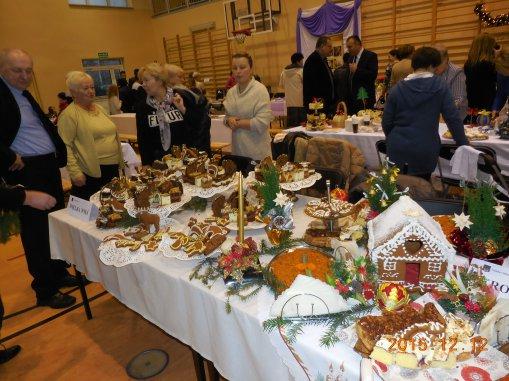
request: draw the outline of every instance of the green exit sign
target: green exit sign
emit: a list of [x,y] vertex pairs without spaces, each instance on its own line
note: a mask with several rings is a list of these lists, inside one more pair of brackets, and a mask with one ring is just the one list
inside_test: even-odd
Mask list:
[[108,57],[108,52],[99,52],[98,54],[98,58],[101,59],[107,59]]

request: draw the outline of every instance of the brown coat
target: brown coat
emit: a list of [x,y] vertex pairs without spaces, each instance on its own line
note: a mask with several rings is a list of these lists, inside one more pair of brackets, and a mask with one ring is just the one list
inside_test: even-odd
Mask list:
[[333,138],[315,137],[307,141],[303,139],[298,139],[296,146],[296,152],[295,161],[304,160],[309,162],[316,166],[334,169],[339,169],[345,176],[345,189],[348,190],[349,184],[357,175],[363,171],[365,162],[362,152],[358,148],[347,141]]
[[390,84],[390,88],[393,88],[399,81],[404,79],[408,75],[413,73],[413,70],[411,64],[411,59],[407,58],[404,59],[398,62],[393,65]]

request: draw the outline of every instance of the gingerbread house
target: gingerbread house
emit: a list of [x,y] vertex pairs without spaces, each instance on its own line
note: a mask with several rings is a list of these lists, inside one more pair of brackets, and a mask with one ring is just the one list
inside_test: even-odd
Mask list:
[[369,236],[368,247],[373,262],[377,264],[380,282],[389,282],[401,284],[410,289],[423,291],[441,285],[448,267],[452,262],[456,251],[447,240],[439,225],[430,215],[408,196],[403,196],[386,210],[368,223],[368,232]]

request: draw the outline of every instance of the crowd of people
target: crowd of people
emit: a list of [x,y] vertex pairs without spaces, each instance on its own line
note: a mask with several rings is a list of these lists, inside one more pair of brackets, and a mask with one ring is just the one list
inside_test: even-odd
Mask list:
[[[71,194],[86,200],[119,173],[124,164],[118,130],[108,115],[123,112],[136,112],[137,136],[142,165],[150,165],[170,152],[173,145],[186,145],[211,154],[209,105],[203,79],[197,71],[186,78],[183,69],[176,65],[152,63],[134,71],[134,76],[127,81],[125,72],[108,89],[109,114],[96,102],[93,77],[81,71],[70,71],[65,79],[71,97],[60,92],[58,114],[54,111],[57,127],[49,120],[28,90],[33,78],[33,61],[28,53],[20,49],[5,49],[0,52],[0,177],[12,188],[0,187],[1,209],[19,207],[22,242],[38,306],[65,308],[75,303],[75,297],[61,293],[60,288],[77,285],[77,279],[69,273],[64,262],[51,259],[48,232],[48,213],[65,207],[60,168],[66,167],[72,183]],[[381,95],[386,100],[382,123],[390,159],[407,173],[429,179],[437,163],[440,146],[438,125],[441,114],[458,145],[468,144],[463,128],[463,122],[469,109],[484,109],[498,112],[506,102],[509,92],[509,57],[489,34],[483,33],[474,39],[463,69],[451,62],[447,48],[442,45],[416,48],[411,45],[404,45],[389,52],[390,61],[385,71],[385,88]],[[365,108],[374,108],[376,101],[375,83],[378,75],[378,55],[364,47],[360,37],[353,35],[346,40],[347,53],[343,57],[343,64],[332,72],[327,60],[333,49],[330,37],[324,36],[317,38],[315,51],[306,59],[299,51],[291,56],[291,62],[281,73],[280,84],[285,90],[288,120],[291,127],[305,121],[308,104],[318,97],[323,101],[325,113],[330,117],[335,113],[339,102],[346,103],[349,115]],[[226,115],[223,122],[232,134],[232,154],[259,160],[271,155],[270,123],[273,119],[268,89],[253,75],[253,58],[248,53],[235,53],[232,58],[227,92],[223,103]],[[19,352],[19,347],[8,352],[0,351],[0,360]],[[361,88],[365,90],[364,100],[358,96]]]

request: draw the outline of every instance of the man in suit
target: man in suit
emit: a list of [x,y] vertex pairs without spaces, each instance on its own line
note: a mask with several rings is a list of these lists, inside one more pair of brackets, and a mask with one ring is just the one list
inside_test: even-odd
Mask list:
[[322,36],[317,39],[315,51],[306,59],[303,70],[303,89],[304,107],[307,109],[310,102],[315,98],[322,98],[324,105],[324,112],[330,117],[335,111],[335,102],[333,74],[327,63],[327,58],[331,53],[333,49],[330,37]]
[[74,304],[76,299],[59,291],[60,287],[77,286],[77,280],[67,272],[64,261],[51,260],[49,242],[48,213],[65,207],[59,167],[65,166],[67,161],[66,148],[55,127],[48,119],[36,101],[27,90],[33,79],[33,65],[31,57],[22,49],[5,49],[0,52],[0,120],[2,121],[0,131],[0,174],[8,184],[20,184],[29,189],[47,193],[56,199],[56,205],[48,210],[42,210],[26,205],[20,209],[21,237],[29,271],[33,278],[32,285],[37,297],[37,305],[55,308],[64,308]]
[[377,54],[371,51],[364,49],[361,41],[358,36],[354,35],[348,38],[346,44],[348,52],[344,56],[344,66],[349,70],[350,86],[350,90],[347,105],[349,114],[356,114],[359,110],[364,109],[364,105],[362,101],[357,99],[359,90],[362,86],[366,90],[368,97],[366,100],[366,109],[373,109],[375,101],[375,81],[377,77],[378,69],[378,61]]

